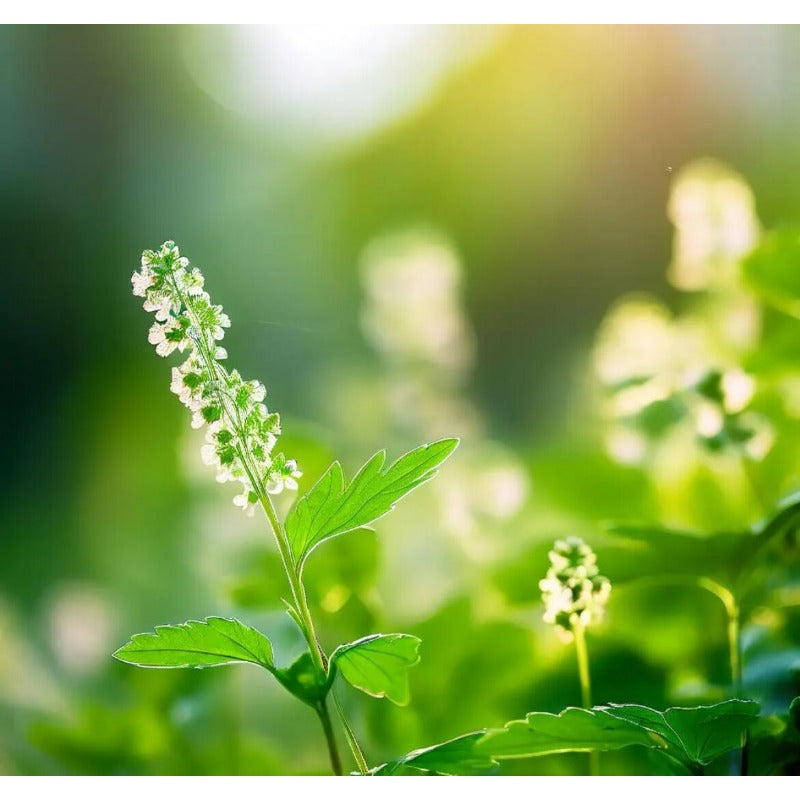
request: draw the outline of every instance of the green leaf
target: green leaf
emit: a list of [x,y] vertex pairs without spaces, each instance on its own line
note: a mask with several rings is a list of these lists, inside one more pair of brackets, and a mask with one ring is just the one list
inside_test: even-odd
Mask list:
[[458,444],[458,439],[445,439],[418,448],[406,454],[384,470],[386,451],[379,451],[365,464],[347,487],[340,462],[334,462],[307,494],[298,500],[286,519],[286,530],[296,562],[300,566],[311,551],[324,540],[370,524],[390,511],[396,502],[412,490],[434,477],[438,466],[451,454]]
[[337,668],[345,679],[354,687],[376,697],[384,697],[399,705],[407,704],[410,698],[408,678],[408,669],[419,662],[418,650],[421,642],[417,637],[406,634],[374,634],[337,648],[331,656],[331,669]]
[[643,706],[610,704],[606,710],[609,715],[636,725],[663,739],[666,744],[666,750],[687,765],[706,765],[721,755],[740,746],[741,736],[758,718],[759,704],[753,701],[732,699],[709,706],[701,706],[690,708],[670,708],[663,712]]
[[498,759],[519,758],[577,751],[612,750],[636,744],[652,747],[660,744],[650,733],[627,721],[610,715],[605,707],[596,707],[590,710],[579,708],[568,708],[557,714],[542,712],[530,712],[525,719],[508,722],[503,729],[490,730],[477,748],[480,753]]
[[645,706],[612,704],[589,709],[569,708],[556,715],[542,712],[529,713],[526,719],[510,722],[502,729],[489,731],[475,747],[479,753],[496,759],[519,758],[575,751],[610,750],[636,745],[662,750],[691,769],[704,765],[726,752],[739,746],[742,733],[757,720],[758,703],[735,699],[713,705],[690,708],[670,708],[662,712]]
[[425,748],[414,750],[402,757],[391,761],[371,770],[371,774],[385,776],[395,775],[407,768],[411,768],[439,775],[477,775],[486,774],[498,765],[493,758],[478,752],[475,747],[476,743],[483,738],[486,731],[482,730],[460,736],[451,740]]
[[269,670],[273,669],[272,647],[268,639],[256,630],[236,620],[217,617],[209,617],[202,621],[190,621],[177,625],[156,626],[155,633],[143,633],[134,635],[129,642],[114,653],[113,657],[121,661],[143,667],[170,668],[192,667],[203,668],[243,662],[257,664]]
[[274,670],[275,677],[287,690],[303,702],[315,707],[326,696],[329,689],[329,684],[325,676],[320,673],[316,666],[310,653],[306,651],[299,656],[288,668],[278,668]]

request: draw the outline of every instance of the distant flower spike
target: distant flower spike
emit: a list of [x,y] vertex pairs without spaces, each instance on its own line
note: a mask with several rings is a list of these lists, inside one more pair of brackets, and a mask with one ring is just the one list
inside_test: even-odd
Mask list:
[[242,494],[233,498],[236,505],[250,511],[264,491],[277,495],[284,489],[297,489],[297,480],[301,475],[294,460],[287,460],[283,454],[271,455],[280,433],[280,420],[277,414],[270,414],[263,402],[267,391],[259,381],[244,381],[236,370],[228,372],[220,362],[227,358],[227,352],[219,344],[231,322],[220,306],[212,304],[208,293],[204,291],[204,277],[197,268],[190,268],[188,259],[181,256],[174,242],[166,241],[157,252],[143,251],[140,270],[132,275],[133,295],[144,298],[144,309],[156,315],[147,337],[160,356],[166,357],[176,350],[189,353],[184,363],[172,370],[171,390],[192,413],[192,428],[207,426],[206,443],[201,452],[203,462],[217,467],[217,481],[238,480],[243,486]]
[[569,635],[578,624],[585,627],[601,618],[611,590],[611,582],[599,573],[596,563],[596,556],[591,547],[578,537],[569,537],[565,540],[557,540],[549,554],[551,565],[545,577],[539,584],[545,606],[544,622],[556,625]]

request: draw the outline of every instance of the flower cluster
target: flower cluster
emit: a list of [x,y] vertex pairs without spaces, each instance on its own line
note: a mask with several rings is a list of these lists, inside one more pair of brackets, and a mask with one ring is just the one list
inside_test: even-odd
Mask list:
[[579,537],[569,537],[565,540],[557,540],[549,554],[551,565],[545,577],[539,584],[546,609],[544,616],[545,622],[556,625],[569,635],[577,625],[586,626],[600,619],[611,590],[611,581],[599,574],[594,551]]
[[756,461],[763,459],[770,448],[774,437],[768,421],[750,407],[759,388],[755,378],[735,365],[744,358],[743,353],[720,346],[718,327],[688,316],[675,317],[662,305],[653,301],[629,300],[619,305],[608,315],[601,328],[594,354],[595,370],[603,386],[603,399],[610,425],[607,434],[607,447],[611,456],[620,463],[656,462],[668,454],[671,443],[685,441],[687,432],[691,432],[703,450],[713,452],[735,452]]
[[166,357],[174,351],[189,353],[182,365],[173,369],[171,389],[192,413],[192,427],[200,428],[207,424],[206,444],[202,449],[203,462],[217,467],[217,481],[238,480],[243,486],[242,494],[233,499],[236,505],[251,511],[263,490],[276,495],[285,488],[297,489],[296,479],[301,475],[294,460],[288,460],[281,454],[271,455],[281,430],[279,416],[269,413],[263,402],[267,391],[259,381],[244,381],[236,369],[229,373],[221,363],[228,355],[220,343],[231,322],[220,306],[212,304],[208,293],[203,290],[204,278],[197,268],[190,268],[188,259],[181,256],[175,242],[167,241],[157,252],[146,251],[142,254],[141,270],[132,275],[133,294],[144,299],[144,309],[156,314],[148,337],[159,355]]

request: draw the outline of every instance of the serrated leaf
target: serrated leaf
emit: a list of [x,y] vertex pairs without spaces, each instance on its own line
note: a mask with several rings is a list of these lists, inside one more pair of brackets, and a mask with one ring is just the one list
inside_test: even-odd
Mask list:
[[688,708],[670,708],[662,712],[644,706],[610,704],[606,709],[607,713],[618,719],[630,722],[662,738],[666,743],[666,750],[687,765],[706,765],[719,756],[740,746],[741,736],[758,718],[759,704],[753,701],[731,699],[713,705]]
[[542,712],[531,712],[525,719],[508,722],[504,728],[489,731],[477,747],[478,752],[497,759],[519,758],[577,751],[611,750],[637,744],[652,747],[660,743],[647,731],[625,720],[610,715],[604,707],[595,707],[589,710],[580,708],[568,708],[557,714]]
[[329,689],[329,685],[325,676],[320,674],[309,652],[305,651],[288,668],[278,668],[274,670],[275,677],[288,691],[302,701],[315,708],[326,695]]
[[410,698],[408,678],[408,669],[420,661],[418,650],[421,642],[417,637],[406,634],[374,634],[337,648],[331,656],[331,669],[337,668],[344,679],[357,689],[376,697],[384,697],[399,705],[407,704]]
[[412,751],[404,756],[386,763],[372,770],[370,774],[384,776],[394,775],[408,768],[440,775],[478,775],[485,774],[497,766],[497,762],[490,757],[477,751],[475,747],[476,743],[483,738],[486,731],[482,730],[464,735],[436,745]]
[[476,746],[478,753],[498,759],[518,758],[576,751],[605,751],[636,745],[663,750],[690,768],[704,765],[726,752],[739,746],[742,733],[757,720],[758,703],[735,699],[713,705],[688,708],[670,708],[662,712],[645,706],[613,704],[587,709],[569,708],[558,714],[535,712],[527,715],[526,719],[510,722],[502,729],[489,731]]
[[268,639],[258,631],[236,620],[217,617],[209,617],[202,621],[190,621],[176,625],[157,626],[154,633],[142,633],[134,635],[129,642],[114,653],[113,657],[121,661],[143,667],[166,668],[202,668],[234,663],[255,663],[269,670],[273,669],[272,647]]
[[451,454],[458,444],[457,439],[444,439],[412,450],[384,469],[386,451],[379,451],[366,463],[347,486],[340,463],[334,462],[307,494],[301,498],[287,516],[285,527],[296,563],[301,565],[310,552],[324,540],[369,525],[390,511],[396,502],[411,491],[435,476],[437,467]]

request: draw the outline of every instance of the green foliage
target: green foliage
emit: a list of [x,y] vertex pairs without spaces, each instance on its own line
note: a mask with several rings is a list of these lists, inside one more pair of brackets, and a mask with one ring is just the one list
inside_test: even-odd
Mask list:
[[306,651],[299,656],[289,667],[275,669],[274,674],[278,681],[292,694],[303,702],[315,708],[324,700],[330,687],[329,681],[316,667],[310,653]]
[[662,745],[651,733],[611,714],[606,707],[596,707],[591,709],[569,708],[557,714],[535,712],[528,714],[525,720],[510,721],[503,729],[489,730],[477,747],[478,751],[496,759],[521,758],[576,751],[611,750],[636,744],[652,747]]
[[401,457],[387,468],[383,469],[386,457],[385,451],[378,452],[362,467],[347,487],[339,461],[333,463],[308,494],[300,498],[286,519],[285,526],[296,563],[301,566],[312,550],[325,540],[356,529],[366,527],[390,511],[398,500],[436,475],[436,469],[458,446],[458,439],[444,439],[415,449]]
[[410,699],[408,676],[408,669],[418,663],[420,659],[418,652],[421,641],[417,637],[404,634],[375,634],[337,648],[331,656],[331,669],[337,669],[351,685],[370,695],[377,697],[385,697],[398,705],[406,705]]
[[786,227],[766,233],[759,245],[744,262],[744,273],[749,282],[767,301],[796,316],[800,314],[800,227]]
[[143,667],[170,668],[203,668],[235,663],[254,663],[269,670],[273,669],[273,653],[269,640],[258,631],[236,620],[217,617],[209,617],[202,621],[191,621],[177,625],[156,626],[155,633],[143,633],[134,635],[127,644],[117,650],[113,655],[121,661]]
[[688,766],[704,766],[723,754],[741,745],[741,735],[757,720],[759,705],[752,701],[733,699],[710,706],[702,706],[691,708],[670,708],[662,712],[644,706],[611,704],[608,708],[608,713],[617,718],[626,721],[663,739],[665,751]]
[[[483,472],[465,458],[447,491],[454,512],[445,524],[454,536],[430,552],[431,579],[426,592],[439,609],[414,629],[435,642],[414,686],[424,714],[372,704],[362,725],[382,742],[381,756],[407,750],[425,719],[433,747],[415,749],[370,770],[343,707],[332,694],[337,676],[366,694],[403,706],[410,702],[409,669],[419,662],[420,638],[407,634],[359,634],[377,628],[384,615],[377,592],[379,540],[366,531],[408,493],[429,480],[459,442],[448,438],[415,448],[387,466],[385,450],[375,453],[348,482],[340,463],[314,443],[304,483],[296,461],[272,452],[281,428],[278,415],[264,407],[265,388],[223,365],[228,353],[217,345],[230,321],[204,291],[202,275],[169,242],[157,253],[146,252],[132,286],[156,318],[149,337],[161,356],[188,349],[189,358],[172,373],[172,390],[193,413],[193,427],[207,427],[203,459],[217,467],[218,480],[242,483],[236,506],[262,508],[277,551],[250,544],[244,578],[227,578],[234,603],[271,610],[282,600],[293,623],[269,628],[277,651],[305,649],[289,666],[275,666],[271,641],[238,621],[212,617],[135,636],[114,655],[121,661],[147,667],[202,667],[241,662],[262,665],[293,697],[314,710],[322,725],[334,771],[342,771],[330,709],[334,711],[361,774],[482,774],[509,770],[530,756],[544,773],[574,763],[559,754],[590,752],[593,775],[598,771],[597,751],[634,772],[652,757],[655,771],[721,769],[720,756],[739,747],[750,729],[754,764],[766,771],[793,770],[798,711],[790,627],[797,588],[789,565],[797,552],[800,495],[772,504],[792,484],[795,454],[785,435],[800,429],[800,382],[792,405],[781,381],[796,381],[798,321],[783,313],[800,315],[799,232],[769,233],[747,260],[760,231],[746,187],[731,173],[699,170],[676,189],[676,253],[669,277],[678,289],[702,290],[683,311],[653,301],[621,303],[601,332],[594,357],[598,411],[604,404],[608,427],[555,444],[550,452],[530,456],[530,476]],[[499,603],[494,617],[455,589],[466,574],[478,599],[500,593],[512,602],[531,603],[547,554],[542,542],[558,537],[547,576],[539,585],[546,603],[545,621],[559,623],[562,640],[574,643],[582,705],[557,714],[536,711],[499,729],[474,730],[476,723],[510,718],[527,708],[557,709],[576,701],[573,660],[561,655],[540,659],[555,645],[535,627],[540,613],[514,620]],[[709,589],[724,603],[728,621],[705,640],[704,619],[721,620],[680,591],[673,604],[645,596],[633,611],[610,598],[608,629],[631,640],[598,648],[600,669],[592,672],[585,629],[605,607],[611,584],[631,580],[661,591],[664,585]],[[648,667],[625,685],[627,703],[592,706],[592,681],[607,698],[616,681],[607,667],[623,658]],[[614,523],[606,540],[586,544],[600,518],[628,516],[663,520],[655,524]],[[537,486],[537,522],[522,508],[526,476]],[[490,542],[491,535],[516,514],[521,538]],[[786,639],[745,629],[756,608],[764,630],[785,625]],[[715,228],[729,213],[743,228],[735,242]],[[416,546],[435,543],[418,508]],[[682,626],[656,630],[652,614],[680,616]],[[312,486],[294,503],[272,497],[300,487]],[[688,221],[678,211],[689,206],[710,211]],[[320,544],[347,533],[312,561],[308,557]],[[780,311],[759,309],[753,290]],[[710,246],[703,255],[686,244],[703,240]],[[403,363],[403,379],[412,382],[413,365]],[[595,566],[595,550],[600,551],[605,579]],[[728,664],[718,657],[723,641],[728,645]],[[765,709],[752,700],[720,698],[753,694]],[[549,663],[532,677],[529,664]],[[737,325],[718,330],[736,312]],[[347,641],[327,655],[327,643]],[[759,504],[767,516],[754,525]],[[474,732],[449,739],[458,729]]]
[[769,544],[795,531],[800,523],[800,495],[791,495],[780,502],[772,514],[748,529],[734,532],[705,533],[670,529],[655,525],[619,522],[606,525],[609,532],[637,547],[638,557],[631,567],[631,576],[640,579],[678,574],[709,577],[733,587],[740,586],[753,568],[755,561]]
[[612,704],[589,709],[569,708],[558,714],[535,712],[528,714],[525,720],[512,721],[502,729],[489,731],[476,746],[478,752],[495,759],[521,758],[576,751],[607,751],[635,745],[659,749],[694,771],[706,765],[724,753],[739,746],[741,734],[758,718],[758,704],[751,701],[729,700],[714,705],[689,708],[669,708],[665,712],[634,704]]
[[484,737],[485,731],[476,731],[430,747],[414,750],[402,757],[388,762],[370,771],[372,775],[388,776],[401,774],[410,769],[438,775],[482,775],[494,770],[497,765],[493,758],[480,752],[476,745]]

